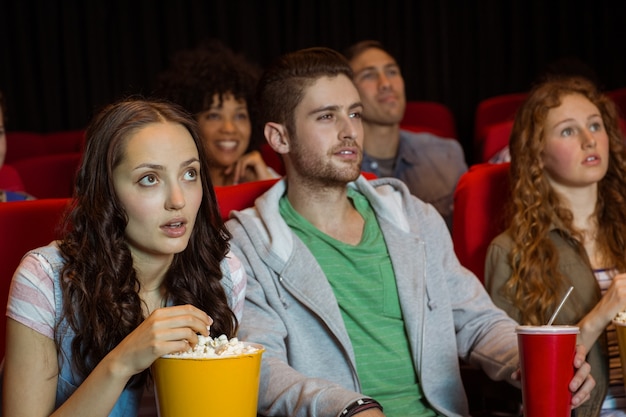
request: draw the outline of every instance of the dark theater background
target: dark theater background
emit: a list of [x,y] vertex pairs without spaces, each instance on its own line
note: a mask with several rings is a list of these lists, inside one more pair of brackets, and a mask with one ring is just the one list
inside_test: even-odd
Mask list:
[[464,144],[468,161],[472,162],[471,141],[475,109],[479,101],[491,96],[528,90],[531,82],[547,64],[563,57],[576,57],[593,68],[605,90],[626,87],[626,58],[625,41],[626,1],[518,0],[320,0],[308,1],[218,0],[0,0],[0,88],[6,92],[9,111],[8,129],[44,132],[83,128],[95,110],[113,100],[131,94],[150,94],[156,74],[164,68],[173,52],[190,47],[207,38],[217,38],[263,66],[282,53],[305,47],[322,45],[341,50],[353,42],[364,39],[379,39],[396,55],[405,75],[408,100],[431,100],[447,104],[454,114],[460,141]]

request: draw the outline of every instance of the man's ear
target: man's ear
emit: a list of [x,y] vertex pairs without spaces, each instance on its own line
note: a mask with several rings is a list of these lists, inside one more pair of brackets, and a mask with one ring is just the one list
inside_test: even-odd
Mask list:
[[288,136],[284,125],[279,123],[271,122],[267,122],[264,127],[264,135],[268,143],[272,148],[275,151],[280,154],[285,154],[289,152],[289,145]]

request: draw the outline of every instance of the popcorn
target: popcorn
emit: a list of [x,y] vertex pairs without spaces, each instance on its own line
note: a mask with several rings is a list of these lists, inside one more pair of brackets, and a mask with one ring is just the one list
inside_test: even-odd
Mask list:
[[626,311],[621,311],[615,316],[614,321],[625,323],[626,323]]
[[222,334],[221,336],[214,338],[207,336],[198,335],[198,343],[192,348],[186,351],[163,356],[170,358],[191,358],[195,359],[202,358],[216,358],[241,355],[256,352],[257,348],[240,341],[235,337],[229,340],[227,336]]

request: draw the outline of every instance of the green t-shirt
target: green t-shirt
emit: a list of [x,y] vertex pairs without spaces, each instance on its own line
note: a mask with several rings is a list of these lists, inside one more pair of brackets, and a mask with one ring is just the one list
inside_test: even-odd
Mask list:
[[325,274],[334,292],[355,353],[357,370],[364,394],[376,399],[383,405],[385,414],[390,417],[437,416],[429,407],[417,382],[399,301],[393,268],[382,233],[374,213],[366,198],[354,190],[348,189],[348,196],[365,221],[361,242],[355,246],[341,242],[320,231],[295,211],[284,195],[280,202],[280,213],[290,227],[312,252]]

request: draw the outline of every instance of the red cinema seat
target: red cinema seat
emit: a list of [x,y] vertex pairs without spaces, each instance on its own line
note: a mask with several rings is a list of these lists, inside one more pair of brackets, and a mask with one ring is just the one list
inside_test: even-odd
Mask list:
[[280,179],[269,179],[271,180],[256,181],[248,182],[236,185],[226,186],[216,186],[214,187],[218,204],[222,219],[227,220],[231,211],[236,210],[241,210],[253,206],[256,199],[275,184]]
[[11,163],[23,159],[53,154],[76,153],[82,152],[84,144],[85,130],[72,130],[70,131],[60,131],[49,133],[41,133],[22,131],[10,131],[6,133],[7,141],[7,146],[6,163]]
[[401,125],[401,129],[404,130],[417,133],[428,133],[433,134],[443,139],[452,139],[456,140],[456,138],[451,137],[447,136],[444,132],[435,128],[428,126]]
[[460,179],[454,194],[454,206],[452,236],[456,254],[461,264],[470,270],[483,282],[486,253],[489,244],[505,227],[504,208],[511,194],[509,176],[510,163],[503,163],[499,164],[481,164],[473,165]]
[[606,93],[615,103],[618,109],[621,118],[626,118],[626,87],[622,88],[607,91]]
[[528,93],[525,92],[521,93],[515,93],[496,96],[484,99],[478,104],[475,115],[474,130],[475,128],[474,139],[474,143],[476,151],[481,151],[485,137],[487,128],[491,125],[502,122],[513,120],[517,110],[527,97]]
[[487,127],[482,149],[481,162],[488,162],[492,157],[509,144],[509,140],[513,125],[513,121],[511,120],[491,125]]
[[41,134],[33,132],[17,131],[9,131],[6,133],[7,149],[5,162],[11,164],[18,160],[47,154],[47,149]]
[[80,153],[84,150],[85,134],[85,130],[72,130],[70,131],[58,131],[45,134],[43,139],[46,141],[49,154],[56,153]]
[[[2,262],[0,262],[0,300],[3,312],[6,311],[6,307],[11,279],[22,258],[29,250],[49,244],[53,240],[60,238],[59,225],[62,215],[68,206],[70,199],[45,199],[4,203],[0,204],[0,253],[2,253]],[[4,314],[0,321],[0,358],[4,357],[5,341],[6,318]]]
[[[407,101],[404,117],[400,123],[401,127],[415,131],[416,128],[424,128],[417,131],[427,131],[436,134],[441,137],[458,139],[455,121],[452,113],[448,107],[441,103],[428,101]],[[413,125],[413,129],[409,128]]]
[[39,199],[44,198],[67,198],[73,195],[75,176],[81,161],[81,153],[68,153],[66,154],[52,154],[18,160],[12,164],[19,174],[24,184],[26,192]]
[[4,164],[0,169],[0,190],[11,191],[24,191],[24,185],[17,171],[12,166]]

